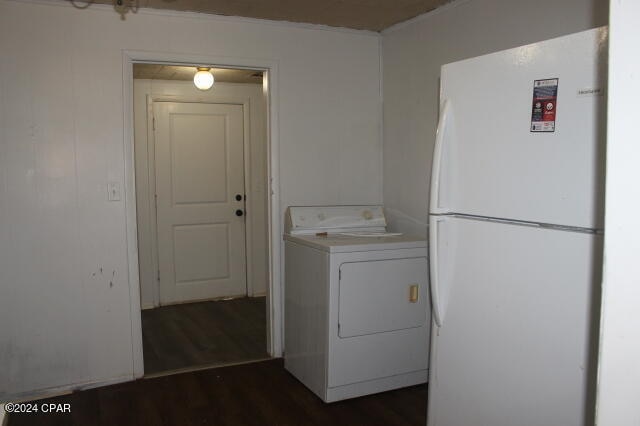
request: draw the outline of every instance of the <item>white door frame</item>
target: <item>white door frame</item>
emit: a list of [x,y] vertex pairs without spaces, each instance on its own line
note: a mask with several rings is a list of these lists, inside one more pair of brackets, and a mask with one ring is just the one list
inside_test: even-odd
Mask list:
[[282,356],[283,330],[280,239],[281,231],[279,169],[278,92],[278,67],[276,61],[265,59],[239,58],[224,56],[192,55],[176,53],[123,50],[123,130],[125,170],[124,195],[126,218],[126,229],[132,348],[132,364],[134,377],[142,377],[144,373],[142,342],[137,232],[134,142],[133,95],[133,63],[212,65],[219,67],[258,69],[265,71],[263,83],[267,98],[267,150],[268,154],[267,171],[268,210],[269,280],[267,287],[267,352],[274,357]]

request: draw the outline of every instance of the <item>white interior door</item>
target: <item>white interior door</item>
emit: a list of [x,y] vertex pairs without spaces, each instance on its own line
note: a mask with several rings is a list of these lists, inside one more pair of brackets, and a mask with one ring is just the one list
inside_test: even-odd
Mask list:
[[155,102],[154,106],[155,122],[155,155],[160,302],[165,304],[222,297],[246,295],[246,263],[245,246],[243,109],[242,105],[193,103]]

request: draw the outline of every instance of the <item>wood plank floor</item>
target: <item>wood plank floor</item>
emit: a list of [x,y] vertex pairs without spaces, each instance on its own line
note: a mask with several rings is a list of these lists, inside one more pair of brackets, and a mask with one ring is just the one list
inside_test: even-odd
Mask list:
[[10,414],[8,426],[68,425],[97,426],[159,425],[168,426],[214,425],[219,426],[266,425],[385,425],[426,425],[426,384],[329,404],[325,404],[285,370],[281,359],[260,362],[146,379],[84,391],[42,401],[50,403],[70,403],[72,412],[68,414]]
[[219,365],[267,358],[266,345],[266,316],[265,297],[256,297],[173,305],[142,311],[143,348],[145,375],[185,368],[207,365]]

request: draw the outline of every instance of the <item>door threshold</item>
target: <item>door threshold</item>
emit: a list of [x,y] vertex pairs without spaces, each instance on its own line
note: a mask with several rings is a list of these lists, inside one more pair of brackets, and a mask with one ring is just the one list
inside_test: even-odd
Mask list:
[[249,364],[254,363],[266,361],[274,359],[273,357],[266,357],[262,358],[258,358],[250,360],[233,362],[221,363],[212,363],[191,367],[187,367],[149,374],[145,374],[141,379],[149,379],[168,376],[185,373],[226,367]]
[[255,295],[251,296],[247,294],[242,295],[226,296],[211,298],[198,299],[182,301],[178,301],[164,304],[160,304],[156,306],[142,307],[141,306],[140,310],[147,310],[180,305],[201,303],[208,302],[217,302],[248,298],[253,298],[266,297],[266,292],[265,294]]

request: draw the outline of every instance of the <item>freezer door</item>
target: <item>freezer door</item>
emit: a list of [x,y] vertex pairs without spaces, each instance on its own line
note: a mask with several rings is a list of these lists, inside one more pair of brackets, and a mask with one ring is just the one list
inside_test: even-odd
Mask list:
[[[603,95],[606,83],[607,29],[597,29],[446,65],[441,70],[441,117],[434,157],[430,208],[432,213],[448,212],[588,228],[603,228],[603,202],[606,99]],[[555,128],[553,132],[531,132],[533,110],[534,82],[543,79],[558,79],[557,98],[555,105]]]
[[[430,278],[447,300],[440,327],[434,326],[432,336],[429,390],[428,426],[581,426],[592,424],[593,394],[597,324],[597,308],[599,291],[602,236],[459,218],[439,218],[438,231],[440,240],[450,242],[454,248],[453,254],[436,246],[439,276]],[[435,291],[431,294],[435,304],[440,303]]]

